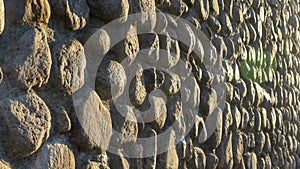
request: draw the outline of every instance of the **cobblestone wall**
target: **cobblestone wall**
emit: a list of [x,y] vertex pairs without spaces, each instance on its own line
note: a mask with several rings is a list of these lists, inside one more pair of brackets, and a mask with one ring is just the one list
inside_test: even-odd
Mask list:
[[[299,0],[23,0],[0,0],[0,168],[34,168],[38,169],[51,168],[88,168],[92,169],[103,168],[117,169],[122,168],[246,168],[250,169],[259,168],[300,168],[299,134],[300,92],[300,37],[299,20],[300,4]],[[215,48],[216,59],[204,52],[202,59],[197,59],[192,49],[204,47],[194,41],[194,35],[190,32],[183,32],[191,44],[185,44],[168,34],[151,33],[131,36],[137,30],[136,25],[125,26],[120,30],[128,35],[125,39],[110,48],[111,35],[96,30],[116,19],[123,17],[120,22],[125,22],[128,15],[137,13],[146,13],[143,19],[152,21],[156,30],[163,26],[164,21],[175,23],[177,18],[167,18],[168,14],[183,18],[205,34]],[[138,122],[131,119],[138,119],[129,107],[121,107],[128,117],[119,114],[118,104],[114,102],[126,89],[127,78],[126,70],[121,63],[126,58],[132,59],[144,48],[151,48],[151,56],[160,56],[159,48],[164,49],[168,54],[166,59],[162,58],[157,64],[172,64],[180,58],[193,76],[186,85],[179,82],[185,74],[172,74],[153,68],[136,72],[128,87],[130,104],[141,111],[150,110],[156,118],[150,122]],[[197,103],[199,110],[193,114],[195,121],[186,135],[177,144],[173,134],[168,135],[166,140],[157,140],[153,146],[149,146],[153,152],[153,157],[131,158],[120,149],[113,153],[107,149],[113,144],[126,145],[135,143],[138,138],[157,137],[176,122],[179,131],[187,129],[184,106]],[[90,89],[79,92],[87,83],[87,70],[93,63],[84,54],[88,43],[95,43],[101,52],[109,49],[96,72],[95,90]],[[222,81],[226,92],[223,107],[216,106],[222,95],[212,84],[218,80]],[[220,77],[208,69],[204,60],[219,60]],[[159,89],[170,98],[166,101],[149,93]],[[167,142],[168,151],[161,153],[157,149],[162,142]],[[143,154],[148,147],[137,147],[133,151]],[[179,91],[181,86],[185,87],[187,102]],[[162,17],[146,18],[155,12],[160,13]],[[91,41],[91,36],[96,33],[100,38],[96,41]],[[213,124],[204,124],[208,118],[213,118]],[[114,130],[120,131],[122,138],[113,134]],[[209,128],[215,128],[212,133],[205,135]],[[189,30],[190,26],[184,25],[182,29]],[[81,98],[74,101],[74,94]]]

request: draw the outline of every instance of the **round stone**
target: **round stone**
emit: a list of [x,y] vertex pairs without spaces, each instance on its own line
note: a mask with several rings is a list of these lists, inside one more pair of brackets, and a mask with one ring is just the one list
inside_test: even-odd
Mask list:
[[37,158],[35,162],[34,169],[47,168],[51,169],[58,168],[62,168],[75,169],[75,158],[73,153],[69,147],[67,145],[59,143],[48,143],[44,145],[38,153],[37,156]]
[[96,91],[102,99],[107,100],[114,99],[120,96],[123,92],[125,88],[127,81],[126,74],[124,69],[122,65],[115,61],[108,60],[101,63],[98,70],[95,85]]
[[[6,137],[4,137],[4,147],[6,151],[11,157],[16,158],[23,158],[28,156],[32,154],[38,150],[44,141],[48,139],[50,133],[51,121],[50,123],[51,118],[49,109],[42,99],[34,93],[29,93],[5,99],[0,105],[0,109],[4,120],[4,125],[7,129],[6,133]],[[19,93],[21,91],[15,91]]]
[[51,82],[58,90],[63,92],[65,94],[70,95],[75,92],[84,85],[84,72],[86,65],[86,61],[84,53],[84,49],[80,42],[74,39],[66,39],[54,47],[53,52],[53,61]]

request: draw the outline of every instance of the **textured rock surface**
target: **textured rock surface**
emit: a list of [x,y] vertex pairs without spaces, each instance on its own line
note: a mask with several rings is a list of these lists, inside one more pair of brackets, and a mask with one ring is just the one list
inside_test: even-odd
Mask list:
[[72,39],[66,39],[52,49],[53,53],[52,60],[53,60],[52,73],[52,83],[58,90],[63,92],[65,94],[70,95],[75,92],[84,85],[84,70],[86,66],[86,62],[84,54],[84,49],[80,42],[76,40]]
[[2,122],[6,127],[6,132],[5,132],[7,136],[3,138],[6,151],[11,157],[16,158],[23,158],[28,156],[37,151],[44,141],[48,139],[50,133],[51,121],[50,112],[47,106],[40,97],[39,97],[34,93],[28,93],[30,94],[25,94],[15,97],[5,99],[1,104],[0,110],[1,110],[4,121]]
[[26,0],[25,11],[24,18],[23,16],[23,21],[28,22],[32,22],[36,24],[40,23],[44,24],[48,24],[49,22],[50,17],[51,13],[50,6],[48,2],[48,0]]
[[[17,40],[16,44],[9,46],[7,54],[11,57],[7,57],[6,63],[3,68],[10,78],[11,78],[12,84],[16,85],[22,89],[28,90],[35,86],[40,87],[48,82],[50,75],[50,71],[52,63],[51,55],[49,47],[47,40],[46,32],[43,30],[39,30],[35,28],[27,31],[19,38]],[[30,41],[27,39],[31,39]]]
[[[252,168],[300,168],[300,125],[299,121],[300,95],[300,24],[300,0],[105,0],[0,0],[0,168],[70,168],[111,169],[118,168],[192,168]],[[121,26],[107,30],[96,31],[106,24],[121,17]],[[204,35],[216,49],[208,53],[209,46],[201,41]],[[127,24],[129,14],[141,13],[141,17]],[[126,145],[140,158],[130,158],[126,152]],[[101,54],[106,54],[98,67],[93,66]],[[178,24],[179,18],[188,20],[192,24]],[[91,80],[90,71],[95,71],[96,81]],[[144,68],[138,61],[155,66]],[[140,138],[146,138],[146,146],[139,143]],[[135,35],[141,29],[151,33]],[[152,157],[141,158],[151,151]],[[117,42],[114,41],[123,33],[124,37]],[[162,134],[171,131],[161,139]],[[165,13],[177,16],[172,18]],[[173,28],[181,29],[177,33]],[[217,83],[225,82],[223,86]],[[110,152],[115,147],[115,153]]]
[[86,0],[81,1],[67,0],[59,0],[59,1],[53,4],[54,8],[54,16],[55,14],[64,25],[65,23],[65,27],[70,30],[75,30],[82,29],[87,24],[89,16],[89,7],[87,4]]
[[112,132],[112,124],[110,114],[108,110],[103,104],[96,92],[91,90],[85,90],[75,93],[79,95],[82,100],[79,100],[74,104],[76,111],[78,119],[82,120],[78,122],[82,125],[81,126],[77,125],[79,131],[73,133],[75,138],[77,138],[73,141],[83,149],[90,149],[97,148],[100,152],[104,152],[107,148],[109,144],[110,139]]
[[44,145],[43,146],[39,152],[38,152],[36,161],[34,165],[34,168],[38,169],[43,168],[55,169],[58,168],[64,168],[75,169],[75,158],[73,153],[67,145],[58,143],[52,143],[54,144],[49,143]]

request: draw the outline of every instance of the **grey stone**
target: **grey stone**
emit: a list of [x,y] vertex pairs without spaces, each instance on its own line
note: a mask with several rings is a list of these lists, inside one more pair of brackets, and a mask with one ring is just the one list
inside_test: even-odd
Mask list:
[[230,104],[227,102],[225,102],[225,106],[223,112],[223,131],[222,131],[224,136],[226,137],[228,136],[229,128],[232,125],[233,121],[231,111]]
[[270,157],[272,162],[272,166],[275,168],[279,167],[278,166],[279,160],[278,162],[279,158],[278,160],[278,155],[274,148],[273,148],[271,152],[270,153]]
[[254,129],[255,121],[255,114],[253,108],[251,108],[248,110],[249,116],[249,120],[247,128],[249,130],[253,130]]
[[115,61],[111,61],[110,60],[106,61],[103,61],[100,65],[97,74],[95,82],[95,89],[97,93],[98,93],[101,99],[106,100],[112,100],[118,98],[124,92],[126,84],[127,84],[127,80],[125,71],[122,65]]
[[211,40],[213,37],[213,33],[210,27],[207,22],[202,22],[201,25],[201,31],[205,34],[207,38]]
[[56,108],[56,110],[53,110],[55,113],[53,117],[54,117],[55,122],[55,126],[59,133],[61,134],[66,133],[71,130],[71,126],[72,126],[70,117],[69,117],[68,113],[64,107],[59,107],[61,108]]
[[170,1],[171,5],[170,6],[168,9],[168,13],[169,12],[173,15],[180,16],[188,11],[188,7],[183,1],[171,0]]
[[142,104],[146,98],[147,94],[146,91],[145,82],[143,78],[142,77],[143,73],[142,71],[138,71],[134,77],[131,81],[131,83],[129,89],[129,96],[131,103],[135,106],[137,106],[142,105]]
[[276,147],[276,151],[278,155],[278,165],[281,169],[285,164],[287,162],[284,162],[285,158],[283,157],[283,153],[281,148],[280,147]]
[[[124,27],[120,28],[126,32],[126,38],[123,40],[122,40],[113,47],[111,49],[114,54],[115,54],[116,58],[115,60],[119,62],[120,63],[123,61],[124,64],[126,64],[130,65],[136,57],[137,54],[140,50],[138,38],[137,34],[137,30],[136,26],[132,25],[125,24]],[[125,61],[123,60],[128,59]]]
[[155,90],[161,87],[164,82],[165,78],[165,77],[164,73],[160,70],[155,68],[148,68],[150,69],[145,69],[143,70],[143,74],[142,79],[143,77],[145,87],[147,92],[149,93],[154,90]]
[[[161,49],[159,54],[160,58],[159,59],[158,64],[166,68],[170,68],[176,65],[178,62],[180,58],[180,47],[178,41],[176,40],[167,33],[167,34],[163,36],[159,36],[159,45],[160,49]],[[161,50],[166,50],[167,52],[167,54],[163,51]]]
[[210,9],[210,13],[214,14],[215,16],[219,15],[219,7],[218,0],[210,0],[209,3]]
[[87,0],[88,4],[88,5],[90,8],[91,15],[97,17],[106,22],[107,22],[111,21],[115,19],[120,19],[118,18],[122,17],[126,18],[128,14],[129,10],[129,4],[128,0],[115,0],[111,1],[99,0],[93,1],[95,0]]
[[184,0],[182,1],[190,7],[194,5],[195,1],[196,0]]
[[[177,135],[182,135],[184,131],[185,133],[185,128],[188,127],[192,127],[189,125],[193,125],[190,121],[191,119],[189,118],[194,118],[194,114],[189,114],[189,116],[185,116],[188,118],[184,118],[183,113],[183,104],[180,97],[179,93],[175,95],[167,100],[167,120],[166,118],[167,124],[166,122],[165,126],[170,126],[171,124],[174,128]],[[186,125],[186,124],[190,124],[187,126]]]
[[209,4],[210,5],[208,0],[204,0],[202,1],[197,1],[195,2],[196,10],[199,16],[202,20],[207,20],[207,19],[209,15],[210,8]]
[[51,13],[50,4],[49,6],[48,0],[37,0],[39,1],[31,0],[27,0],[26,3],[25,8],[25,12],[23,17],[23,21],[28,23],[39,24],[48,24],[49,22],[50,17]]
[[243,79],[241,79],[235,83],[234,82],[234,86],[238,88],[239,90],[239,92],[241,100],[242,102],[242,98],[244,98],[246,96],[247,92],[246,84]]
[[231,129],[235,131],[235,130],[239,129],[241,122],[241,114],[237,107],[233,106],[231,106],[231,110],[233,119],[233,126],[232,124]]
[[[207,136],[208,138],[205,142],[205,143],[209,149],[213,149],[217,148],[220,144],[222,140],[222,128],[223,124],[222,111],[219,109],[221,108],[216,108],[211,114],[210,113],[206,119],[205,124],[207,132]],[[200,135],[200,137],[203,133],[203,129]]]
[[238,166],[234,166],[234,168],[245,169],[246,169],[245,163],[243,157],[242,158],[242,159],[239,165]]
[[275,110],[276,118],[276,128],[282,128],[283,124],[283,116],[281,110],[276,108]]
[[191,168],[199,168],[204,169],[206,166],[206,156],[204,152],[201,148],[197,147],[194,147],[193,150],[194,150],[193,153],[193,158],[188,162],[187,166]]
[[166,104],[165,100],[160,97],[158,97],[162,95],[163,94],[158,94],[157,96],[153,95],[150,94],[149,99],[150,104],[152,105],[150,108],[148,113],[142,115],[143,119],[145,119],[147,122],[149,119],[153,119],[153,121],[151,123],[152,128],[158,131],[164,127],[166,121],[167,115],[167,111]]
[[170,168],[178,168],[179,162],[178,156],[176,151],[175,142],[175,132],[173,131],[168,134],[167,137],[169,141],[168,146],[170,146],[166,148],[168,148],[168,151],[159,155],[158,154],[157,161],[157,168],[167,169]]
[[255,89],[252,81],[248,80],[249,79],[244,79],[245,82],[247,87],[247,94],[245,98],[244,103],[245,108],[249,107],[248,106],[253,104],[255,100]]
[[266,165],[266,169],[271,169],[272,168],[272,164],[271,159],[269,155],[268,154],[265,158]]
[[255,135],[255,140],[256,138],[255,143],[255,147],[257,155],[261,154],[263,150],[265,143],[265,137],[264,133],[260,131],[261,132],[257,132]]
[[254,149],[255,147],[255,137],[254,133],[248,133],[248,148],[250,149]]
[[129,160],[125,157],[124,156],[122,153],[123,152],[118,152],[118,154],[109,154],[109,158],[108,163],[109,163],[109,167],[113,169],[116,168],[129,169],[130,165],[129,167]]
[[231,15],[232,14],[232,10],[234,1],[232,0],[226,0],[228,1],[224,0],[224,9],[227,14]]
[[[131,14],[140,13],[141,15],[137,17],[137,22],[140,28],[145,30],[150,31],[155,27],[156,21],[158,22],[162,22],[156,19],[156,11],[155,0],[142,1],[136,0],[129,0],[129,13]],[[185,8],[181,8],[178,10],[182,10]],[[171,2],[169,0],[167,1]],[[169,8],[171,8],[170,5]]]
[[257,166],[258,169],[265,169],[266,167],[266,163],[264,158],[260,157],[258,157],[257,160],[258,165]]
[[50,50],[47,41],[47,37],[45,31],[36,29],[30,29],[23,34],[16,42],[16,43],[8,48],[8,54],[15,57],[7,58],[5,67],[3,67],[5,73],[10,74],[10,78],[13,84],[18,86],[20,88],[26,90],[30,90],[33,86],[40,87],[47,83],[50,76],[50,71],[52,63]]
[[262,121],[261,115],[259,111],[256,109],[254,109],[254,117],[255,121],[254,126],[254,131],[259,132],[257,131],[261,131]]
[[218,165],[219,161],[218,157],[217,155],[213,153],[208,153],[210,154],[206,154],[206,161],[207,159],[206,164],[206,168],[212,169],[216,169]]
[[165,80],[162,86],[163,91],[168,95],[171,96],[179,92],[179,91],[181,87],[181,82],[180,77],[176,74],[164,73],[165,75]]
[[74,155],[72,151],[67,145],[59,143],[48,143],[44,145],[43,146],[39,152],[38,152],[36,161],[35,162],[34,167],[35,169],[46,168],[53,169],[60,168],[64,168],[75,169],[75,159]]
[[249,42],[251,43],[255,41],[256,41],[257,38],[257,34],[255,29],[252,24],[249,23],[247,24],[250,36],[250,41]]
[[257,34],[257,39],[261,39],[263,36],[263,28],[262,24],[263,24],[261,20],[259,20],[253,25]]
[[260,0],[253,0],[252,6],[254,9],[258,9],[262,3],[262,1]]
[[224,5],[225,7],[224,2],[224,0],[218,0],[218,3],[220,12],[223,11],[224,11]]
[[47,106],[41,98],[33,92],[28,94],[23,94],[19,91],[11,91],[14,92],[19,92],[19,96],[9,97],[2,102],[0,106],[0,110],[4,113],[0,116],[2,116],[4,120],[4,124],[6,127],[6,137],[4,137],[4,147],[6,151],[11,157],[16,158],[23,158],[28,156],[32,154],[38,150],[45,140],[46,141],[48,138],[50,133],[51,123],[51,119],[50,112]]
[[154,62],[158,61],[159,55],[159,36],[156,34],[152,34],[148,33],[150,34],[142,34],[138,35],[138,39],[140,48],[141,51],[145,49],[149,49],[147,51],[147,55],[145,56],[148,56],[146,60],[146,57],[144,60],[147,62],[152,63],[156,63]]
[[225,83],[226,89],[226,101],[230,102],[230,104],[233,100],[234,94],[234,88],[232,84],[230,83]]
[[236,56],[236,47],[232,39],[230,38],[224,38],[224,42],[227,48],[227,56],[226,54],[225,58],[231,61],[235,59],[236,58],[235,54]]
[[243,12],[241,8],[239,7],[241,6],[234,5],[233,8],[232,15],[231,17],[234,22],[238,24],[242,23],[244,21]]
[[244,108],[242,107],[240,111],[241,113],[241,122],[240,129],[246,129],[248,125],[249,121],[249,115],[248,111]]
[[227,48],[222,38],[218,37],[214,37],[212,40],[212,42],[214,46],[216,49],[217,53],[221,60],[227,56]]
[[218,18],[219,21],[222,27],[220,32],[219,34],[224,37],[230,36],[231,35],[233,31],[232,24],[229,17],[226,13],[221,13]]
[[250,38],[250,33],[247,25],[244,21],[241,25],[243,26],[241,27],[240,28],[240,35],[242,39],[245,44],[249,44]]
[[213,88],[206,87],[202,87],[201,90],[200,110],[201,112],[202,113],[207,116],[208,115],[213,112],[217,105],[217,94]]
[[234,73],[231,65],[229,61],[226,60],[222,62],[223,67],[225,70],[226,71],[225,78],[227,82],[231,82],[232,81],[234,77]]
[[244,155],[244,159],[246,168],[249,169],[256,169],[257,167],[257,157],[255,153],[248,153]]
[[266,129],[267,125],[267,120],[268,120],[267,116],[267,112],[265,108],[261,108],[260,112],[261,116],[261,127],[262,129]]
[[72,39],[67,39],[59,43],[52,49],[53,53],[52,59],[53,61],[52,71],[52,75],[50,79],[55,88],[62,92],[63,94],[70,95],[75,92],[83,86],[84,82],[84,70],[86,66],[86,61],[84,53],[84,48],[78,40]]
[[[196,40],[198,40],[195,35],[196,35],[196,32],[194,32],[193,27],[192,28],[189,24],[183,23],[185,24],[178,24],[177,26],[179,31],[176,32],[178,40],[179,40],[178,42],[180,49],[181,53],[182,51],[189,55],[192,53],[197,46],[196,47],[197,43]],[[174,38],[176,37],[171,37]],[[200,57],[202,56],[197,56]]]
[[74,138],[74,143],[77,144],[82,151],[86,151],[92,149],[96,149],[101,153],[105,152],[109,144],[112,133],[112,123],[110,113],[108,109],[104,105],[99,97],[95,91],[86,87],[73,94],[73,98],[78,98],[74,102],[74,106],[79,124],[75,125],[72,137]]
[[238,166],[241,162],[241,160],[243,160],[244,149],[243,144],[243,139],[241,134],[238,130],[237,132],[233,132],[232,137],[232,144],[233,160],[234,166]]
[[292,27],[294,30],[298,30],[299,26],[299,20],[297,16],[296,15],[292,15],[291,17],[290,15],[288,22]]
[[234,73],[234,77],[232,82],[235,83],[239,81],[240,79],[240,73],[239,68],[237,64],[238,63],[234,63],[233,62],[232,67]]
[[211,85],[214,79],[214,74],[206,70],[202,70],[202,76],[200,81],[200,85],[209,86]]
[[[137,138],[138,132],[138,125],[136,121],[137,120],[134,113],[133,109],[128,106],[125,106],[111,105],[110,110],[112,125],[113,129],[117,131],[118,132],[114,135],[113,133],[110,144],[114,146],[117,146],[122,144],[131,143],[135,142]],[[122,114],[118,111],[122,110]]]
[[276,109],[272,108],[271,109],[267,115],[267,117],[270,123],[270,127],[272,130],[276,129],[276,117],[275,110]]
[[142,133],[142,137],[146,138],[147,137],[150,139],[146,140],[149,142],[144,145],[147,145],[143,147],[143,151],[146,152],[153,152],[153,156],[152,157],[148,157],[143,159],[143,168],[151,169],[156,168],[157,158],[157,152],[155,151],[153,151],[153,147],[155,147],[157,149],[158,144],[156,138],[157,140],[157,133],[152,129],[148,128]]
[[61,22],[62,20],[64,25],[65,23],[65,27],[70,30],[78,30],[84,28],[88,21],[89,15],[89,8],[86,0],[80,1],[80,2],[72,0],[60,0],[55,4],[54,9],[54,15],[56,15]]
[[249,18],[247,19],[248,23],[246,24],[255,24],[256,23],[258,18],[255,16],[257,16],[253,8],[251,7],[249,7],[248,12]]
[[233,166],[233,159],[232,142],[232,133],[230,133],[228,137],[225,139],[223,139],[221,143],[216,150],[216,153],[219,159],[219,162],[217,168],[232,168]]
[[5,11],[4,4],[3,0],[1,0],[0,3],[0,36],[4,30],[5,24]]

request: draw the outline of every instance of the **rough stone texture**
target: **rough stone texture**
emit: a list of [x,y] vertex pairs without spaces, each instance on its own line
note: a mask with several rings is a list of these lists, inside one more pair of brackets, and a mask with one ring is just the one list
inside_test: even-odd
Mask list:
[[[299,0],[109,0],[0,0],[0,168],[148,168],[253,168],[300,168],[300,136],[299,112],[300,76],[300,30],[299,19],[300,5]],[[146,146],[136,145],[132,150],[140,157],[149,151],[153,151],[152,157],[138,159],[126,157],[125,149],[121,150],[124,145],[133,145],[140,138],[148,138]],[[96,31],[109,22],[120,17],[121,26],[111,31]],[[208,44],[195,38],[204,34],[216,49],[207,54]],[[124,23],[129,15],[141,12],[141,17],[128,24]],[[84,47],[92,44],[97,52],[89,53],[92,57],[86,57]],[[175,130],[163,141],[155,139],[169,129]],[[98,55],[106,53],[99,67],[93,67]],[[115,101],[123,96],[128,93],[128,105]],[[115,38],[124,31],[126,37],[113,46]],[[98,70],[96,82],[92,81],[87,73]],[[113,155],[107,148],[112,145],[121,147]],[[154,65],[143,69],[135,60]],[[192,24],[177,24],[179,18],[189,20]],[[136,35],[138,28],[151,32],[146,34]],[[164,141],[168,151],[158,154]],[[99,39],[88,40],[95,32]],[[133,79],[127,79],[128,71],[132,71]],[[176,32],[168,28],[178,28],[182,31]],[[142,119],[153,119],[147,122],[137,121]],[[114,129],[122,135],[111,134]],[[170,18],[165,13],[176,15]],[[181,41],[182,37],[186,40],[187,45]],[[194,33],[193,24],[197,29]],[[95,91],[89,88],[95,86]],[[216,76],[217,71],[222,73]],[[225,83],[219,86],[220,81]]]
[[76,100],[74,104],[79,121],[80,125],[76,126],[78,131],[74,132],[73,134],[75,138],[74,142],[84,150],[87,149],[97,149],[101,152],[104,152],[107,148],[109,144],[110,138],[112,134],[112,123],[109,110],[105,107],[96,92],[89,89],[85,89],[85,90],[77,92],[76,95],[78,94],[77,98],[80,98],[80,100]]
[[48,139],[50,133],[51,121],[50,112],[47,106],[40,97],[33,93],[23,94],[19,96],[13,96],[4,100],[1,103],[0,109],[2,113],[1,115],[4,120],[3,123],[6,128],[5,132],[7,136],[3,138],[6,152],[13,158],[23,158],[28,156],[32,154],[37,151],[44,141]]
[[[51,55],[47,40],[46,34],[44,30],[30,29],[24,33],[21,37],[17,39],[17,41],[14,45],[9,47],[7,54],[9,57],[6,58],[6,62],[5,67],[3,67],[5,73],[11,78],[12,84],[16,85],[22,89],[26,90],[30,90],[33,86],[41,87],[42,85],[47,83],[50,76],[50,72],[52,63]],[[28,39],[32,39],[29,42]]]
[[97,74],[96,81],[96,91],[103,100],[114,99],[120,96],[123,92],[125,88],[127,82],[125,70],[123,69],[122,65],[115,61],[105,61],[100,64]]
[[35,169],[46,168],[51,169],[64,168],[75,169],[75,158],[73,153],[67,145],[59,143],[48,143],[44,145],[43,146],[39,152],[38,152],[36,161],[34,165],[34,167]]
[[48,2],[48,0],[26,0],[25,11],[25,13],[23,19],[24,22],[32,22],[36,24],[40,23],[44,24],[48,24],[49,22],[50,17],[51,13],[50,6]]
[[84,54],[84,49],[80,42],[74,39],[66,39],[52,49],[53,53],[52,60],[53,60],[52,73],[52,79],[51,81],[54,86],[60,91],[67,95],[70,95],[75,92],[84,85],[84,70],[86,66],[86,62]]
[[93,16],[97,17],[106,22],[113,21],[111,20],[117,19],[121,17],[127,17],[129,10],[129,4],[128,0],[115,0],[111,1],[101,0],[89,0],[87,1],[90,8],[91,14]]
[[60,19],[58,20],[62,21],[66,28],[71,30],[75,30],[82,29],[87,24],[89,16],[89,7],[87,4],[86,0],[81,1],[69,0],[60,0],[54,4],[54,15],[55,15]]

